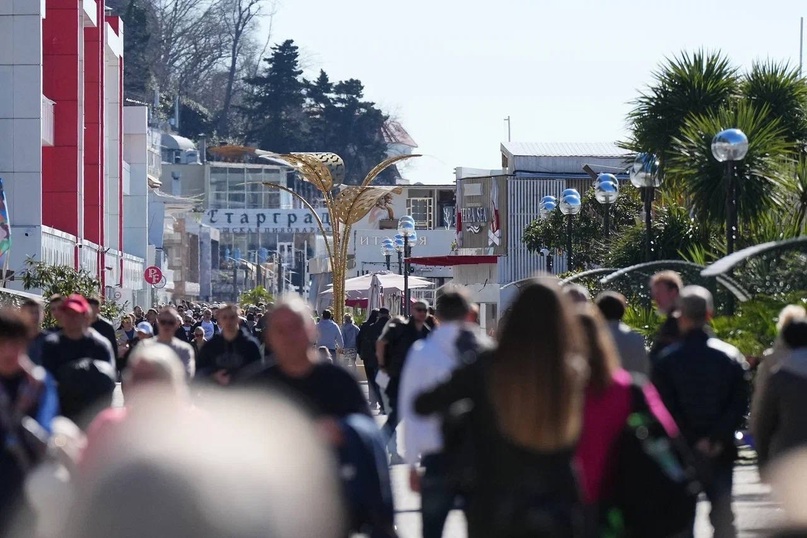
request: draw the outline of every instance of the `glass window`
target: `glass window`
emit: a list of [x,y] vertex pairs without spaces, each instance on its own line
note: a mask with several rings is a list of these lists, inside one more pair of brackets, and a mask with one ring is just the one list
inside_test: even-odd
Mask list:
[[433,215],[432,198],[409,198],[407,201],[407,213],[412,216],[418,229],[433,229]]

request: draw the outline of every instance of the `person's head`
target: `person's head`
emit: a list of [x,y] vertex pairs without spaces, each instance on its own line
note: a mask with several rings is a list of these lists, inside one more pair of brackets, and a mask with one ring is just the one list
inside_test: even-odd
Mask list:
[[62,325],[62,313],[60,308],[65,298],[60,294],[54,294],[49,297],[48,304],[48,308],[52,317],[53,317],[59,327],[63,326]]
[[603,392],[611,385],[614,375],[620,366],[620,359],[611,334],[601,314],[599,309],[590,304],[580,304],[577,310],[577,318],[580,324],[588,352],[586,355],[590,372],[589,383],[596,391]]
[[173,337],[178,327],[178,312],[172,307],[168,306],[161,309],[157,317],[158,329],[159,335],[162,337]]
[[683,288],[680,292],[677,303],[677,312],[679,329],[683,334],[694,330],[701,329],[706,325],[713,315],[713,301],[712,294],[705,288],[695,285],[691,285]]
[[147,312],[146,315],[146,319],[151,323],[155,323],[158,315],[158,311],[154,308],[150,308]]
[[441,323],[458,322],[465,321],[470,310],[470,304],[469,295],[466,289],[460,286],[447,286],[442,293],[437,299],[436,303],[435,316]]
[[613,291],[606,291],[601,293],[596,297],[595,302],[606,321],[621,321],[626,311],[626,299],[623,294]]
[[308,307],[302,299],[296,296],[290,296],[281,299],[276,303],[271,311],[266,314],[267,319],[264,332],[267,343],[272,350],[281,368],[287,363],[306,359],[316,339],[317,330]]
[[78,294],[72,294],[59,304],[59,308],[61,325],[66,332],[78,332],[87,328],[90,323],[90,315],[91,309],[86,299],[82,296]]
[[28,329],[26,321],[20,312],[10,308],[4,308],[0,310],[0,376],[8,377],[12,376],[21,370],[27,347],[27,334]]
[[219,308],[216,319],[219,326],[223,332],[232,334],[239,330],[239,321],[238,310],[236,306],[232,304],[226,304]]
[[204,341],[205,337],[205,334],[204,329],[200,328],[202,327],[197,327],[194,331],[193,336],[196,341]]
[[124,331],[128,331],[133,330],[134,322],[132,315],[124,314],[121,318],[121,326]]
[[777,317],[777,332],[781,334],[785,328],[795,319],[807,317],[807,309],[799,305],[786,305],[779,313]]
[[367,323],[370,324],[374,323],[378,318],[379,314],[379,310],[377,309],[372,309],[369,314],[369,315],[367,319]]
[[210,309],[204,309],[202,313],[202,320],[207,322],[212,320],[212,310]]
[[190,314],[186,313],[183,316],[183,325],[187,327],[191,326],[194,322],[194,318]]
[[798,349],[807,347],[807,317],[799,317],[791,320],[782,332],[782,337],[785,344],[789,349]]
[[567,284],[563,289],[564,294],[568,296],[572,302],[579,304],[589,303],[591,299],[588,289],[581,285],[577,284]]
[[136,318],[139,318],[143,316],[143,310],[141,306],[137,305],[133,308],[133,313]]
[[333,362],[333,359],[329,350],[326,346],[319,346],[317,351],[318,351],[319,358],[321,362]]
[[218,320],[218,314],[221,309],[221,307],[217,305],[212,307],[211,308],[211,314],[213,319]]
[[41,326],[44,319],[44,314],[42,304],[37,300],[32,298],[28,298],[21,304],[21,312],[29,330],[29,337],[33,337],[37,335],[41,329]]
[[327,310],[323,310],[322,315],[323,316],[321,316],[323,320],[331,320],[332,318],[332,313],[330,310],[326,309]]
[[652,299],[656,304],[660,312],[668,314],[675,308],[677,300],[681,291],[684,286],[680,275],[674,271],[669,270],[659,272],[653,275],[650,281],[650,290]]
[[138,323],[136,327],[136,336],[139,340],[143,340],[151,338],[154,336],[153,330],[153,326],[147,321],[143,321]]
[[348,325],[353,324],[353,318],[351,314],[344,314],[343,320],[344,318],[344,324]]
[[390,317],[390,312],[388,308],[384,307],[383,307],[379,309],[379,311],[378,315],[379,319],[389,319]]
[[184,314],[186,310],[184,305],[182,304],[176,306],[176,309],[179,314],[184,316]]
[[411,315],[414,320],[418,323],[424,323],[428,315],[428,310],[429,304],[424,300],[418,300],[412,304],[411,309]]
[[471,303],[470,306],[467,317],[466,316],[466,321],[479,325],[480,323],[480,309],[478,303]]
[[[143,343],[135,347],[128,361],[127,366],[122,375],[122,386],[126,399],[126,404],[130,405],[145,393],[149,393],[149,398],[156,394],[162,396],[172,395],[181,398],[187,397],[187,388],[184,369],[179,358],[169,346],[150,343]],[[158,315],[158,319],[164,315],[163,311]]]
[[90,305],[92,318],[94,318],[100,315],[101,303],[100,299],[96,296],[91,296],[87,298],[88,305]]
[[577,439],[581,426],[581,412],[585,367],[579,327],[569,298],[564,294],[556,281],[547,279],[534,279],[525,285],[510,308],[504,323],[500,323],[498,334],[499,345],[496,351],[489,382],[495,411],[502,432],[519,445],[545,450],[570,446]]

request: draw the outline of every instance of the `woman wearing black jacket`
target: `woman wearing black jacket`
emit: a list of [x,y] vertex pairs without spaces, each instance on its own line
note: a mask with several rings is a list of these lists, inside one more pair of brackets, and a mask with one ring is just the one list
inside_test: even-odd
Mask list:
[[[455,403],[465,401],[471,404],[464,425],[465,445],[473,448],[462,473],[475,469],[468,494],[467,518],[470,538],[495,536],[505,538],[534,536],[566,538],[581,536],[583,523],[578,484],[573,465],[574,453],[582,422],[582,406],[587,370],[579,348],[578,326],[570,305],[555,283],[536,280],[523,289],[507,319],[496,350],[480,356],[478,360],[456,371],[448,382],[420,396],[414,405],[420,414],[448,413],[458,409]],[[447,460],[457,462],[461,447],[446,446]]]

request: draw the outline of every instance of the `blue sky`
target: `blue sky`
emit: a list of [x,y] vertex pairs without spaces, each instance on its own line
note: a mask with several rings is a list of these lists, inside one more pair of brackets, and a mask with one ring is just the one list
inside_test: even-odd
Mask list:
[[674,0],[670,1],[524,0],[410,0],[403,2],[376,0],[280,0],[272,25],[273,43],[292,38],[301,49],[305,68],[313,75],[323,68],[333,80],[358,77],[365,85],[366,96],[402,123],[425,155],[402,170],[405,178],[426,183],[446,183],[452,181],[454,166],[493,168],[500,166],[499,144],[508,136],[504,117],[511,116],[513,141],[556,142],[592,142],[621,140],[626,134],[625,116],[639,90],[650,82],[653,69],[667,56],[699,48],[723,50],[739,67],[748,67],[756,60],[769,58],[799,64],[799,18],[807,15],[807,2],[792,0]]

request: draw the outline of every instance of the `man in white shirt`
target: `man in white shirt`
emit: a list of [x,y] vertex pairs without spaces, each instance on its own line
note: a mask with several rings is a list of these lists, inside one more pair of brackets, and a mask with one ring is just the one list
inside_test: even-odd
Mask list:
[[[456,494],[448,487],[440,419],[434,416],[426,417],[417,414],[414,410],[414,402],[420,394],[449,379],[455,369],[470,360],[474,360],[477,353],[491,346],[489,342],[476,325],[469,324],[465,320],[471,310],[471,305],[466,291],[459,287],[450,287],[437,299],[436,314],[439,324],[427,338],[417,341],[409,352],[401,376],[399,403],[401,418],[407,425],[404,432],[405,460],[410,466],[410,488],[421,493],[423,538],[439,538],[442,534],[447,515],[453,507]],[[423,468],[422,476],[418,466],[418,461]]]

